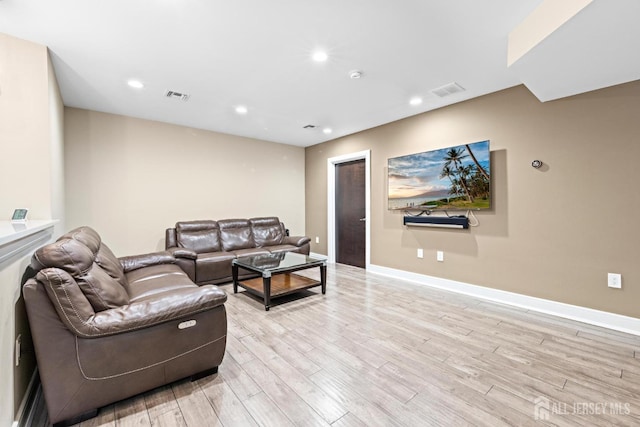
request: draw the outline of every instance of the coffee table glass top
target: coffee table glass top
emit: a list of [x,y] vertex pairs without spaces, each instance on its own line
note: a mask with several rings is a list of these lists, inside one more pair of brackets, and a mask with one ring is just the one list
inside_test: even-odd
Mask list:
[[298,267],[309,267],[324,264],[324,260],[315,259],[303,254],[291,252],[285,252],[281,253],[273,253],[242,257],[236,259],[232,262],[240,267],[248,267],[255,271],[269,272],[276,273],[280,271],[284,271],[294,269]]

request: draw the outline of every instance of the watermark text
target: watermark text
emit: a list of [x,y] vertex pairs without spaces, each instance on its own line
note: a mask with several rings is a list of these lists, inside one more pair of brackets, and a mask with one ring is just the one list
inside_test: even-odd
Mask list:
[[570,403],[554,401],[544,396],[540,396],[534,400],[534,420],[549,420],[550,416],[581,415],[628,415],[632,412],[630,403],[620,402],[576,402]]

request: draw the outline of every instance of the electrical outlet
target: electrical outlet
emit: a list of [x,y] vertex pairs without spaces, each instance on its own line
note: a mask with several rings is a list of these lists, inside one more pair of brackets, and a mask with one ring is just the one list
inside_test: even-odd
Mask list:
[[20,334],[16,337],[15,346],[15,366],[18,367],[20,363],[21,349],[21,336]]
[[613,288],[618,288],[618,289],[622,287],[622,281],[621,274],[613,273],[608,273],[608,287]]
[[438,262],[443,262],[444,260],[444,255],[443,251],[437,251],[436,258]]
[[315,242],[317,245],[320,241],[318,236],[316,236],[315,238]]
[[424,258],[424,254],[423,249],[419,248],[417,250],[417,258],[422,258],[420,259]]

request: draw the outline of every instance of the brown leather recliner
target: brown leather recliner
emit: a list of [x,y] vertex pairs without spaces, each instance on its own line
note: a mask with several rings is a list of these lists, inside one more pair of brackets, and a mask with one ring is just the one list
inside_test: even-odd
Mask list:
[[66,234],[56,241],[37,250],[33,256],[31,265],[38,275],[24,283],[23,292],[35,348],[38,367],[50,421],[56,423],[85,415],[100,407],[185,377],[217,371],[225,352],[227,324],[225,306],[226,294],[215,286],[196,286],[175,263],[175,258],[167,252],[117,258],[90,227],[81,227]]
[[[196,284],[218,284],[232,281],[232,261],[238,257],[273,253],[296,252],[308,255],[310,251],[310,238],[306,236],[289,236],[283,223],[276,217],[258,217],[260,218],[187,221],[177,222],[175,228],[166,229],[165,248],[175,256],[178,264]],[[256,274],[240,268],[239,275],[240,280],[256,276]]]

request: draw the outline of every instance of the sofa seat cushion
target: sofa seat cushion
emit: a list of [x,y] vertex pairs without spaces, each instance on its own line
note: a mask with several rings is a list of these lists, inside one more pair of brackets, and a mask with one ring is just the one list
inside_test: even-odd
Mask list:
[[152,266],[134,270],[126,274],[129,283],[130,301],[133,302],[139,301],[150,296],[165,292],[187,287],[197,287],[180,267],[174,264],[165,264]]
[[231,269],[231,261],[236,258],[235,254],[228,252],[213,252],[211,253],[207,253],[199,254],[196,260],[196,283],[204,283],[214,281],[228,276]]
[[298,250],[299,248],[293,245],[284,244],[282,245],[276,245],[267,247],[268,250],[272,253],[273,253],[294,252]]
[[232,252],[235,256],[239,258],[241,257],[259,255],[268,254],[270,253],[268,249],[266,248],[249,248],[245,249],[241,249],[232,251]]

